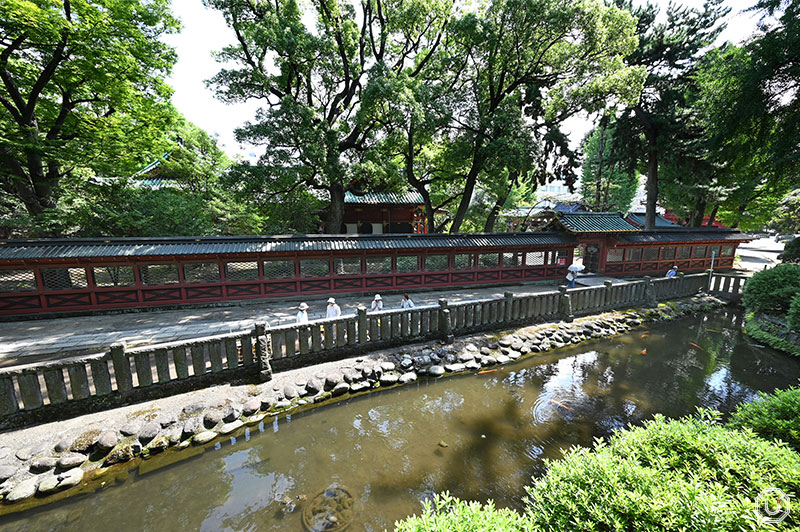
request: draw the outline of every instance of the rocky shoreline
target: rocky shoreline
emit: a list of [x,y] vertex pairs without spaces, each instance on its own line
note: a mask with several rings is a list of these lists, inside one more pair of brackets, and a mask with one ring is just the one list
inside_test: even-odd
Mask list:
[[148,460],[172,463],[196,455],[185,450],[216,445],[220,438],[235,437],[276,418],[369,392],[410,383],[422,378],[436,378],[468,372],[491,371],[491,367],[588,340],[619,335],[648,322],[669,320],[722,306],[722,301],[706,294],[649,308],[614,311],[578,319],[573,322],[548,322],[500,333],[478,334],[460,339],[449,346],[436,342],[393,349],[364,356],[276,374],[273,381],[258,385],[220,386],[60,422],[0,434],[0,515],[13,513],[105,487],[109,481]]

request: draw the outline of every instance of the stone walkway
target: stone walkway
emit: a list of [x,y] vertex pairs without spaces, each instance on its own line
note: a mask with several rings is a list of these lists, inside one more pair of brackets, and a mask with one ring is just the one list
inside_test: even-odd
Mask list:
[[[129,346],[134,346],[234,332],[251,328],[259,321],[266,321],[271,325],[294,322],[300,300],[261,300],[257,302],[232,306],[125,313],[106,315],[42,319],[0,323],[0,367],[60,358],[73,354],[84,354],[103,350],[115,342],[124,342]],[[544,284],[526,284],[484,288],[466,288],[409,294],[416,305],[436,304],[441,297],[453,302],[486,298],[499,298],[507,291],[522,295],[554,290],[555,282]],[[336,298],[344,314],[355,314],[358,305],[369,305],[371,297],[340,296]],[[327,295],[302,300],[309,304],[309,318],[314,319],[324,318]],[[402,294],[383,294],[384,309],[399,308]]]

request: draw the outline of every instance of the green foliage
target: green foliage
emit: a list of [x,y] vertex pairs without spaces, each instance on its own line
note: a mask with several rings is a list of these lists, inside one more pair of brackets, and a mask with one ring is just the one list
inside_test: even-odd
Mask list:
[[773,348],[795,356],[800,356],[800,346],[787,340],[779,335],[784,332],[774,325],[762,320],[756,319],[753,313],[747,313],[744,332],[755,339]]
[[670,153],[679,153],[683,150],[682,142],[693,139],[698,134],[687,127],[687,99],[704,50],[710,47],[724,26],[718,22],[729,10],[722,5],[722,0],[710,0],[697,7],[698,3],[687,5],[673,2],[668,5],[665,16],[659,16],[659,8],[651,3],[635,7],[631,0],[616,0],[616,4],[626,6],[638,20],[639,47],[626,59],[629,64],[639,66],[647,70],[644,88],[638,101],[625,107],[616,120],[616,134],[621,138],[621,145],[627,147],[628,168],[647,167],[647,213],[655,216],[656,202],[661,199],[659,174],[662,159]]
[[786,243],[783,251],[780,256],[783,263],[793,263],[800,264],[800,238],[796,238]]
[[56,207],[62,190],[60,183],[76,169],[87,168],[104,175],[126,175],[147,162],[148,154],[163,152],[165,138],[163,133],[175,115],[168,101],[171,90],[163,81],[175,61],[175,53],[160,37],[177,29],[179,25],[170,12],[168,0],[93,0],[78,2],[54,2],[46,0],[6,0],[0,3],[0,43],[3,51],[0,55],[0,152],[0,190],[23,205],[31,216],[42,216],[45,210]]
[[[786,448],[698,419],[667,420],[659,415],[641,427],[622,431],[606,442],[598,441],[593,450],[575,448],[567,452],[563,460],[549,462],[549,473],[529,487],[528,517],[536,530],[592,531],[599,530],[769,530],[756,522],[753,501],[763,489],[776,487],[788,493],[797,493],[800,488],[800,456]],[[791,530],[798,523],[791,517],[778,526],[776,530]]]
[[748,310],[779,314],[785,314],[788,310],[791,301],[795,294],[800,293],[800,266],[792,264],[782,264],[754,274],[745,286],[743,296],[743,303]]
[[788,323],[793,330],[800,332],[800,293],[794,296],[791,302],[789,310],[787,315],[787,319]]
[[767,394],[761,393],[759,399],[750,403],[740,405],[732,415],[727,426],[738,429],[749,429],[759,436],[767,440],[779,440],[787,443],[796,451],[800,451],[800,425],[798,421],[800,417],[800,388],[794,387],[785,390],[778,390],[773,394]]
[[585,203],[591,206],[593,211],[610,212],[618,211],[625,213],[630,211],[631,204],[638,187],[638,177],[635,171],[626,164],[621,155],[620,139],[614,136],[614,125],[608,126],[601,124],[592,131],[583,145],[585,156],[581,181],[581,193]]
[[217,140],[206,132],[181,116],[174,128],[176,138],[169,147],[168,156],[161,160],[161,164],[156,170],[144,177],[171,180],[186,189],[196,193],[208,193],[218,182],[227,169],[231,166],[232,162],[217,144]]
[[[221,98],[232,103],[255,98],[267,102],[268,106],[237,131],[237,138],[267,147],[259,163],[277,203],[296,193],[303,195],[314,189],[328,195],[330,203],[325,222],[328,232],[340,232],[345,191],[359,183],[373,189],[397,187],[401,178],[384,151],[373,149],[379,137],[388,102],[397,97],[406,79],[428,74],[425,57],[437,50],[452,7],[446,0],[415,0],[350,3],[337,0],[299,4],[294,0],[279,0],[275,2],[240,2],[236,0],[206,0],[206,5],[219,10],[236,33],[237,43],[218,52],[218,59],[227,66],[210,81]],[[242,177],[258,177],[257,173],[247,172]]]
[[457,530],[605,531],[768,530],[795,530],[799,521],[793,515],[773,526],[761,523],[755,513],[755,499],[765,488],[777,488],[794,495],[800,490],[800,456],[785,446],[763,440],[749,431],[740,431],[718,425],[719,413],[703,411],[698,418],[668,420],[660,415],[638,427],[617,432],[609,441],[597,440],[594,449],[576,448],[568,450],[562,460],[548,461],[548,473],[527,489],[526,510],[521,519],[517,515],[454,500],[447,496],[435,499],[420,516],[396,523],[396,531]]
[[777,207],[774,211],[770,224],[771,227],[785,233],[796,233],[800,232],[800,188],[796,188],[784,196]]
[[400,532],[513,532],[532,530],[525,519],[517,513],[511,510],[495,508],[491,501],[484,505],[477,502],[467,502],[451,497],[447,492],[435,496],[432,500],[423,502],[424,509],[421,515],[416,515],[395,523],[395,531]]

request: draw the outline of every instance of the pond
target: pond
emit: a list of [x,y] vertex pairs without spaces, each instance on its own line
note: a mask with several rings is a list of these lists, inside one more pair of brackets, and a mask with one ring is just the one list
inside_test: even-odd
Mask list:
[[[0,529],[25,531],[144,530],[193,530],[302,531],[305,527],[335,530],[353,519],[347,531],[392,531],[394,522],[420,510],[420,502],[445,489],[462,499],[493,500],[500,506],[518,508],[531,477],[545,473],[545,458],[559,459],[562,450],[573,445],[591,445],[592,439],[652,417],[657,412],[674,418],[693,413],[698,406],[727,412],[761,392],[792,386],[800,376],[800,361],[756,345],[740,333],[741,314],[722,311],[644,327],[626,335],[586,343],[508,365],[491,373],[424,382],[353,399],[269,423],[235,440],[227,440],[190,459],[153,470],[147,462],[109,489],[0,519]],[[317,522],[311,510],[337,506],[337,524]]]

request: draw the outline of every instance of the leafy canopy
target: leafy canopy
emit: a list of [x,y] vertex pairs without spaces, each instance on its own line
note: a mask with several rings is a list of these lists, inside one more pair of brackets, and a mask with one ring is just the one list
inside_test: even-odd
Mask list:
[[170,12],[168,0],[62,0],[6,0],[0,4],[0,113],[0,189],[7,198],[23,203],[30,214],[36,216],[57,205],[60,180],[77,168],[86,168],[105,175],[124,175],[135,170],[164,138],[163,133],[173,114],[167,100],[171,91],[163,81],[175,60],[175,52],[160,40],[160,35],[177,30],[178,24]]

